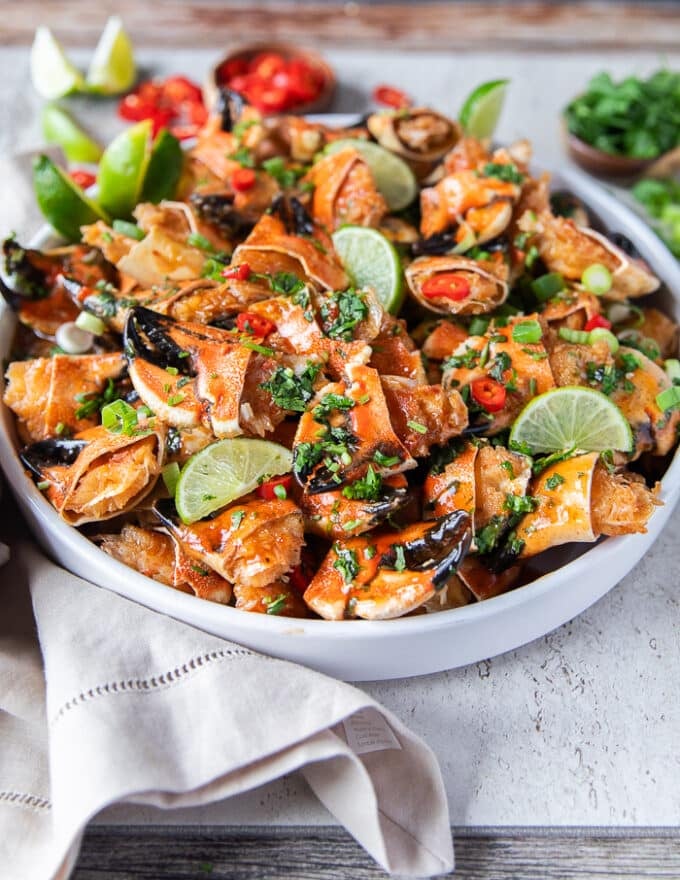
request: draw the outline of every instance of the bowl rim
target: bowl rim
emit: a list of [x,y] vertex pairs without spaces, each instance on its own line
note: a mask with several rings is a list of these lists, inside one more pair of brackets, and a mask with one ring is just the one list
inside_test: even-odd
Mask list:
[[[160,594],[169,614],[179,619],[190,617],[195,624],[209,630],[222,622],[226,631],[231,619],[240,630],[246,629],[261,634],[308,634],[333,640],[390,638],[464,626],[470,621],[481,621],[533,603],[548,592],[568,588],[569,582],[591,576],[593,567],[604,568],[636,540],[644,539],[644,535],[628,535],[600,540],[576,558],[522,586],[497,596],[457,608],[387,620],[354,620],[328,621],[323,619],[282,617],[247,612],[185,594],[159,583],[110,557],[75,528],[64,522],[25,473],[16,451],[13,414],[0,402],[0,461],[13,491],[26,504],[57,541],[87,563],[92,562],[92,572],[104,568],[111,573],[109,589],[120,593],[113,584],[123,578],[128,588],[124,595],[142,604]],[[680,312],[680,265],[649,227],[626,205],[580,171],[569,168],[554,172],[559,185],[570,187],[596,214],[602,212],[624,216],[627,234],[634,234],[636,247],[665,283]],[[680,450],[679,446],[661,481],[660,499],[671,510],[680,497]],[[357,114],[321,114],[315,119],[340,126],[349,124]],[[29,247],[43,247],[55,235],[46,224],[28,242]],[[0,300],[0,321],[8,333],[11,313],[5,302]],[[651,517],[662,517],[665,508],[660,508]],[[4,376],[0,388],[4,392]]]

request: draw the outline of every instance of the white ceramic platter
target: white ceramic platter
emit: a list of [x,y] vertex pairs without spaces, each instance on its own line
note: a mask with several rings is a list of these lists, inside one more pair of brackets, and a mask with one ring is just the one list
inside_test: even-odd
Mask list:
[[[13,417],[3,406],[0,415],[0,460],[8,480],[35,535],[48,553],[66,568],[90,582],[204,630],[268,654],[298,662],[345,680],[373,680],[414,676],[469,664],[511,650],[547,633],[582,612],[615,586],[634,566],[660,534],[680,495],[680,453],[675,457],[664,478],[661,497],[665,504],[652,515],[647,534],[604,539],[568,563],[507,594],[462,608],[389,621],[347,621],[299,620],[244,612],[190,596],[153,581],[107,556],[75,529],[65,524],[27,477],[16,454]],[[665,308],[680,317],[680,266],[664,246],[636,215],[582,174],[570,170],[554,177],[556,187],[568,189],[585,202],[610,231],[625,234],[666,284]],[[0,305],[0,357],[6,359],[15,327],[10,310]],[[45,246],[51,238],[47,228],[34,239],[33,246]],[[341,126],[347,120],[336,116],[332,121]],[[616,640],[616,632],[607,635]]]

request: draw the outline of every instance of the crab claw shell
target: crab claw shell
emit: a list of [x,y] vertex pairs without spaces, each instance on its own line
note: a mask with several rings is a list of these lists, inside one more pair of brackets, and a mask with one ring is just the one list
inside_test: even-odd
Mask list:
[[573,220],[553,215],[548,211],[541,213],[533,226],[535,233],[531,240],[549,271],[561,274],[565,279],[578,281],[589,266],[595,263],[603,264],[612,273],[612,287],[603,297],[609,300],[621,300],[642,296],[657,290],[661,281],[651,272],[643,261],[631,257],[602,234],[586,227],[578,227]]
[[41,480],[49,483],[45,495],[67,523],[77,526],[90,522],[110,519],[132,509],[151,492],[160,473],[165,451],[165,428],[159,425],[153,429],[141,423],[135,434],[112,434],[102,426],[85,431],[72,440],[43,440],[21,451],[22,462]]
[[308,606],[325,619],[341,619],[346,616],[368,619],[387,619],[401,616],[414,610],[427,601],[455,574],[456,568],[466,554],[471,542],[471,523],[469,515],[463,511],[456,511],[436,521],[415,523],[398,532],[387,532],[368,538],[351,538],[334,544],[304,594]]
[[458,123],[429,108],[410,108],[403,110],[374,113],[367,118],[367,126],[369,131],[379,144],[404,159],[420,179],[424,178],[439,161],[454,147],[461,137],[462,132]]
[[179,543],[186,554],[198,562],[215,571],[232,584],[256,588],[267,586],[299,564],[301,549],[304,542],[302,513],[292,501],[276,499],[266,501],[252,498],[238,501],[212,518],[186,525],[180,521],[173,503],[170,499],[160,499],[153,507],[154,513]]
[[[433,256],[416,258],[408,267],[405,274],[408,286],[415,299],[429,310],[446,315],[451,314],[470,315],[490,312],[506,300],[509,290],[507,282],[503,276],[505,270],[495,263],[488,261],[476,261],[462,256]],[[463,300],[452,300],[444,297],[430,298],[423,296],[422,287],[428,279],[438,274],[454,272],[469,283],[470,294]]]
[[[600,453],[591,452],[568,459],[545,469],[535,481],[531,493],[538,501],[536,509],[525,516],[516,529],[516,539],[524,542],[518,557],[523,559],[533,556],[551,547],[571,542],[594,542],[598,536],[593,527],[591,512],[591,497],[594,473]],[[563,480],[554,489],[548,488],[554,481],[555,476]]]
[[232,586],[215,572],[197,565],[183,552],[177,541],[163,530],[159,531],[141,528],[132,524],[125,524],[119,534],[106,534],[100,538],[100,547],[108,554],[152,579],[183,592],[192,593],[200,598],[224,604],[230,601],[232,594]]
[[[233,263],[249,263],[254,268],[253,257],[264,254],[278,254],[284,256],[288,262],[292,259],[297,265],[297,274],[317,283],[325,290],[345,290],[349,284],[349,279],[336,257],[329,237],[313,226],[313,236],[296,234],[289,231],[283,219],[277,213],[264,213],[246,240],[235,249],[232,259]],[[319,249],[318,244],[323,248],[323,252]]]
[[315,221],[330,230],[336,229],[340,226],[346,224],[377,227],[388,210],[387,204],[376,186],[372,173],[360,152],[352,147],[348,147],[336,153],[327,156],[313,166],[308,178],[314,186],[312,201],[312,209]]

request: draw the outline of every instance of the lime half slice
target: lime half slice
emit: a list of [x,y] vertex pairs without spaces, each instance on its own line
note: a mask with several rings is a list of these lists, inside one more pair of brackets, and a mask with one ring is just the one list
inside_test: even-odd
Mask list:
[[46,156],[41,155],[34,161],[33,174],[34,187],[38,204],[43,214],[54,229],[69,241],[79,241],[81,236],[80,227],[102,219],[108,222],[108,217],[92,199],[88,198],[82,190],[69,178],[67,174]]
[[102,148],[81,129],[70,115],[60,107],[52,104],[44,107],[42,113],[42,121],[43,135],[48,143],[54,143],[61,147],[67,160],[77,162],[97,162],[102,155]]
[[99,40],[86,75],[86,83],[90,91],[108,95],[118,94],[131,88],[136,78],[136,69],[131,41],[124,29],[120,17],[114,16],[109,18]]
[[140,196],[141,201],[157,203],[164,199],[171,199],[174,195],[181,176],[184,160],[184,153],[178,139],[173,136],[167,129],[161,129],[154,141]]
[[474,138],[483,139],[492,137],[502,110],[508,84],[508,80],[494,80],[480,85],[466,98],[459,115],[459,120],[466,135]]
[[122,218],[129,217],[139,200],[151,153],[151,120],[144,120],[125,130],[114,139],[105,150],[100,163],[98,178],[98,197],[101,204],[113,217]]
[[269,441],[246,438],[232,438],[218,441],[208,446],[188,459],[182,469],[176,486],[175,501],[178,513],[184,523],[189,524],[197,521],[253,490],[266,478],[290,472],[292,468],[292,453],[284,447]]
[[333,233],[332,238],[334,246],[346,271],[355,285],[361,288],[369,287],[373,289],[384,308],[393,314],[397,313],[403,300],[403,274],[400,259],[392,243],[379,232],[371,228],[356,226],[345,226]]
[[532,454],[557,452],[573,449],[584,451],[618,450],[629,453],[633,447],[633,435],[629,424],[618,407],[606,396],[597,390],[578,386],[566,386],[545,392],[531,400],[520,413],[511,430],[510,437],[510,446]]
[[84,82],[81,74],[78,70],[67,58],[62,47],[55,38],[50,29],[44,26],[39,26],[36,31],[30,54],[30,70],[32,83],[37,92],[46,99],[51,100],[61,97],[75,91],[82,89]]
[[384,197],[391,211],[398,211],[403,209],[411,203],[417,195],[418,187],[415,177],[409,166],[399,157],[377,144],[360,139],[342,139],[330,143],[326,148],[325,152],[330,155],[350,146],[359,151],[366,161],[375,180],[376,186]]

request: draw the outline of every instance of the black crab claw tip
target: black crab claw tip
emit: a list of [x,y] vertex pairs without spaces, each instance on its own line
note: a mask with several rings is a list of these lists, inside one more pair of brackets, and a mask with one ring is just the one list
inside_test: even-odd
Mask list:
[[21,461],[36,478],[41,479],[44,467],[57,466],[70,466],[75,462],[81,452],[87,445],[87,441],[62,438],[54,438],[39,441],[24,448],[19,453]]
[[173,319],[138,305],[129,311],[123,334],[124,350],[129,362],[138,356],[162,368],[172,366],[184,375],[191,375],[189,359],[182,348],[172,339],[171,332],[175,323]]
[[421,536],[411,541],[396,545],[383,555],[380,561],[380,566],[394,567],[396,560],[396,546],[402,547],[405,568],[411,571],[433,571],[432,583],[439,590],[445,583],[468,552],[472,538],[472,523],[469,514],[462,510],[457,510],[435,521],[432,526]]
[[174,500],[171,498],[160,498],[154,502],[151,508],[153,512],[162,523],[167,526],[173,526],[177,525],[179,519]]
[[215,104],[215,111],[219,114],[221,122],[221,129],[227,132],[231,132],[239,120],[243,112],[245,106],[245,102],[242,96],[238,93],[226,87],[220,87]]
[[289,234],[300,236],[307,236],[313,234],[315,228],[313,220],[301,202],[294,196],[288,197],[279,193],[272,201],[270,208],[270,212],[277,215],[281,220]]

